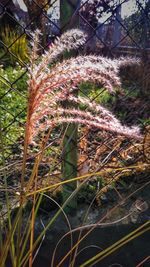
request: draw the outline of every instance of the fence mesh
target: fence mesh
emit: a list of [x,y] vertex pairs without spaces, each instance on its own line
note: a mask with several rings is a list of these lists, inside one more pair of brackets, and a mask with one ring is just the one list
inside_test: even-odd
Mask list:
[[[111,96],[102,87],[93,85],[88,83],[81,85],[78,90],[79,95],[84,96],[89,100],[101,103],[116,114],[122,122],[128,125],[139,124],[146,135],[144,144],[131,141],[121,136],[117,136],[111,133],[101,132],[89,127],[78,126],[78,139],[77,143],[78,157],[78,176],[86,174],[90,172],[100,172],[98,178],[93,178],[90,182],[91,189],[96,183],[97,193],[102,188],[105,193],[112,182],[120,179],[124,175],[119,169],[133,165],[137,165],[139,174],[136,177],[136,171],[129,168],[125,175],[129,179],[136,180],[137,184],[133,190],[139,189],[139,184],[148,182],[148,175],[149,171],[147,165],[149,162],[149,123],[150,111],[149,107],[150,67],[150,1],[129,0],[81,1],[75,0],[49,1],[27,0],[21,1],[1,0],[0,7],[0,87],[1,147],[1,178],[5,169],[8,179],[14,176],[19,176],[22,162],[24,137],[24,129],[26,118],[27,94],[27,81],[28,65],[30,54],[28,51],[32,37],[32,32],[38,28],[42,32],[40,45],[41,52],[46,51],[55,39],[68,29],[77,27],[85,31],[88,37],[87,41],[78,54],[93,54],[106,56],[112,58],[123,56],[131,56],[141,58],[141,66],[133,68],[129,67],[121,71],[123,90],[117,90],[115,94]],[[64,132],[63,127],[59,127],[49,141],[46,152],[40,166],[40,175],[46,177],[47,184],[47,173],[52,173],[48,176],[53,184],[62,179],[61,175],[62,161],[66,161],[65,149],[69,142],[68,140],[62,149],[62,140]],[[31,147],[31,154],[27,162],[30,171],[35,156],[38,150],[36,147]],[[91,201],[82,193],[79,197],[82,201]],[[114,187],[118,198],[122,197],[120,191]],[[106,183],[101,180],[102,176],[106,178]],[[116,167],[119,171],[115,171]],[[114,171],[110,173],[110,169]],[[143,167],[140,167],[143,162]]]
[[[143,67],[139,72],[129,69],[122,75],[126,79],[127,84],[132,82],[132,88],[119,97],[119,101],[125,104],[127,98],[132,98],[132,93],[138,85],[142,95],[143,94],[149,95],[149,53],[150,49],[149,14],[149,1],[141,2],[129,3],[130,1],[99,1],[62,1],[60,4],[59,1],[24,1],[25,4],[17,3],[15,5],[13,1],[1,1],[0,7],[1,21],[1,26],[0,55],[2,68],[1,73],[1,122],[2,132],[5,137],[6,146],[5,159],[15,155],[12,152],[11,146],[16,146],[16,141],[22,131],[21,127],[24,123],[23,119],[25,115],[27,87],[26,84],[26,74],[28,70],[28,56],[27,47],[31,37],[31,32],[37,28],[43,33],[41,41],[43,48],[47,49],[56,36],[61,34],[61,32],[76,25],[86,31],[88,35],[88,40],[83,49],[85,53],[93,53],[105,55],[113,57],[125,55],[130,56],[138,56],[143,58]],[[146,119],[150,115],[145,113],[146,105],[144,102],[143,105],[137,108],[133,106],[136,111],[137,115],[133,120]],[[132,99],[130,99],[129,104],[125,113],[129,113],[129,118],[125,117],[125,121],[132,120],[130,113],[131,109],[130,104],[130,100],[132,105]],[[95,99],[104,93],[99,91],[93,93]],[[138,113],[142,113],[144,117],[139,118]],[[14,67],[15,63],[18,66],[16,71]],[[16,134],[11,132],[16,130]],[[120,104],[115,103],[116,107]],[[24,7],[26,3],[26,10]]]

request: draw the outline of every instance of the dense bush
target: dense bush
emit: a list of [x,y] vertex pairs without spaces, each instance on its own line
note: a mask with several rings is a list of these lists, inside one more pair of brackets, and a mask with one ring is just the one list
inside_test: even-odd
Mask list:
[[4,44],[4,46],[1,46],[0,55],[1,61],[2,59],[3,64],[7,65],[7,66],[11,64],[13,66],[15,65],[16,61],[20,62],[23,66],[28,60],[28,45],[27,38],[25,34],[21,34],[17,29],[13,30],[6,26],[1,32],[1,39]]
[[26,105],[27,85],[26,81],[27,77],[26,74],[26,70],[18,65],[14,68],[10,66],[9,67],[5,69],[1,65],[0,72],[0,100],[1,98],[0,107],[0,111],[1,125],[4,145],[5,147],[5,157],[10,151],[11,147],[16,141],[23,133],[24,132],[23,128],[25,122],[26,112]]

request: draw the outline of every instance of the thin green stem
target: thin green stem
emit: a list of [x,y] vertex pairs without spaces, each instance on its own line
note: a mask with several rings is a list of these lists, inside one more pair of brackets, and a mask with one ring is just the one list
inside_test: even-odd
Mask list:
[[28,147],[28,141],[29,119],[29,103],[28,101],[27,114],[26,124],[25,133],[24,144],[23,161],[22,167],[21,182],[20,200],[20,216],[18,221],[17,234],[16,248],[17,262],[17,267],[21,266],[20,265],[19,260],[20,257],[19,257],[21,249],[21,235],[22,227],[23,211],[23,207],[25,200],[24,188],[24,184],[26,168],[27,155]]
[[[98,262],[106,257],[130,241],[134,239],[150,229],[150,221],[147,222],[139,227],[135,230],[130,233],[110,246],[93,257],[84,263],[79,266],[82,267],[86,267],[86,266],[90,267],[94,266],[94,264],[98,263]],[[144,227],[149,226],[146,228]]]
[[[7,177],[5,168],[3,173],[4,177],[4,181],[5,193],[6,203],[7,211],[7,215],[9,231],[11,231],[12,227],[11,219],[11,215],[10,202],[7,188],[8,190]],[[4,149],[3,136],[2,132],[1,119],[0,122],[0,137],[1,149],[0,147],[2,158],[2,164],[4,168],[5,166],[5,162]],[[16,266],[15,249],[13,237],[12,236],[10,248],[10,252],[12,263],[14,267]],[[3,240],[2,235],[3,229],[0,232],[0,240],[1,250],[3,247]],[[1,221],[0,224],[2,228],[3,228],[3,223]]]
[[[76,187],[76,189],[68,198],[64,203],[62,206],[63,207],[56,212],[56,213],[44,229],[38,237],[34,243],[33,248],[34,251],[35,249],[39,243],[43,236],[46,232],[53,224],[58,217],[62,212],[62,208],[64,211],[64,209],[68,203],[77,193],[85,182],[85,181],[81,183],[77,189]],[[21,266],[24,267],[25,267],[29,256],[29,252],[27,252],[27,253],[23,259],[22,258]]]

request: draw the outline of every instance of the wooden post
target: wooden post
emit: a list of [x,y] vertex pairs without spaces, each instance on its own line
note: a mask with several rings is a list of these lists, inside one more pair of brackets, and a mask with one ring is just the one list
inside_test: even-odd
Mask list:
[[142,13],[142,16],[144,21],[142,35],[143,48],[142,55],[143,68],[142,75],[142,88],[141,93],[143,96],[144,97],[148,97],[146,98],[150,99],[149,90],[150,84],[149,79],[150,73],[149,69],[150,65],[150,61],[148,57],[148,49],[147,51],[148,45],[148,39],[149,41],[148,34],[149,24],[149,20],[148,16],[150,7],[150,0],[148,0],[148,1],[145,6],[145,8]]
[[[73,124],[65,125],[66,130],[63,142],[62,173],[63,179],[66,180],[77,177],[77,129],[77,125]],[[77,27],[78,23],[78,17],[76,13],[79,2],[79,0],[61,0],[60,3],[60,23],[62,32],[73,27],[73,28]],[[77,182],[73,182],[67,184],[63,186],[63,202],[65,202],[73,191],[75,190],[77,186]],[[74,199],[72,199],[68,205],[65,210],[67,213],[71,213],[77,210],[77,201],[75,197]],[[69,102],[65,102],[65,107],[69,106]]]
[[46,27],[47,19],[46,17],[48,8],[50,7],[51,1],[52,0],[38,0],[34,1],[28,0],[24,0],[24,2],[28,10],[29,19],[33,22],[31,23],[30,24],[31,30],[34,31],[38,28],[41,32],[42,34],[41,39],[41,43],[44,48],[47,44],[47,31]]
[[122,18],[121,20],[121,6],[122,8],[121,4],[117,7],[116,12],[116,16],[114,24],[114,30],[112,43],[113,47],[119,46],[118,45],[120,41],[121,35],[121,26],[119,22],[121,22]]
[[79,19],[77,10],[80,5],[80,0],[60,0],[60,22],[62,33],[65,30],[72,28],[75,28],[79,26]]

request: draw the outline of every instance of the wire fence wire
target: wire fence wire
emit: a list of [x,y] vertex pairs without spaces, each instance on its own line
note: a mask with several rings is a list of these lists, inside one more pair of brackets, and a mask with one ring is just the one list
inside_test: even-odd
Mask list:
[[[42,52],[47,50],[56,37],[69,28],[78,27],[84,30],[88,36],[87,42],[79,53],[103,55],[109,57],[128,56],[141,57],[143,64],[139,70],[128,68],[121,73],[124,87],[124,91],[115,95],[110,98],[103,88],[96,88],[91,85],[81,86],[79,89],[80,93],[85,95],[91,102],[95,100],[104,104],[119,116],[123,123],[130,124],[128,125],[139,123],[144,126],[148,124],[149,120],[149,106],[148,102],[149,98],[150,74],[149,70],[150,58],[150,1],[125,1],[76,1],[71,0],[55,1],[33,1],[23,0],[27,8],[23,10],[20,1],[2,0],[0,4],[0,60],[1,64],[0,75],[0,105],[2,145],[2,151],[1,164],[4,160],[6,165],[10,165],[19,160],[22,156],[22,149],[26,114],[28,58],[29,58],[28,49],[29,44],[32,38],[32,32],[38,28],[42,31],[41,44],[40,42]],[[115,136],[110,134],[102,133],[100,139],[94,129],[89,130],[85,127],[80,127],[78,136],[79,166],[79,173],[83,174],[91,170],[99,170],[110,162],[114,166],[117,160],[120,164],[127,164],[126,155],[130,150],[134,150],[134,162],[140,161],[143,156],[143,146],[137,148],[134,143],[120,139]],[[51,149],[51,158],[55,154],[57,163],[52,169],[61,171],[59,166],[64,154],[59,150],[57,140],[54,145]],[[56,134],[54,139],[58,140],[60,136]],[[129,152],[128,158],[129,162],[132,157]]]

